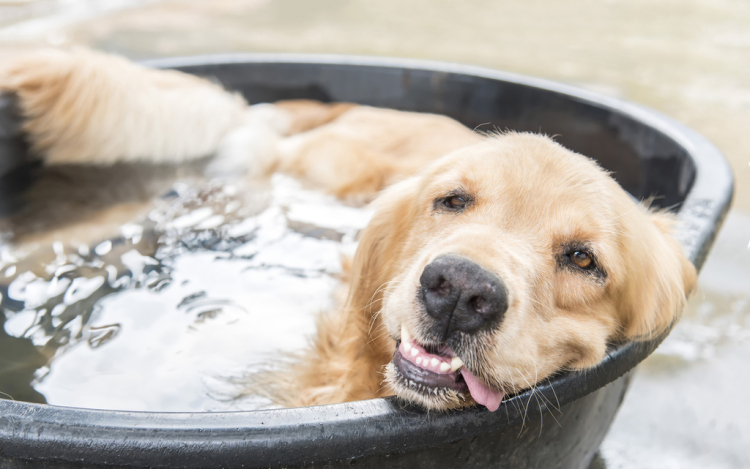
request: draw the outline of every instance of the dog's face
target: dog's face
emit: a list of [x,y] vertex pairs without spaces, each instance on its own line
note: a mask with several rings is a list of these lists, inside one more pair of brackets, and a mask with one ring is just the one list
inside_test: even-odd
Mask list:
[[430,166],[423,174],[391,187],[375,202],[376,216],[364,233],[355,262],[355,287],[350,301],[382,305],[380,320],[398,347],[386,371],[387,381],[398,396],[433,409],[448,409],[479,403],[495,411],[504,395],[526,389],[560,370],[589,368],[600,362],[611,341],[643,338],[666,330],[678,315],[695,280],[695,270],[669,235],[669,217],[640,207],[593,161],[567,150],[545,137],[510,133],[452,153]]

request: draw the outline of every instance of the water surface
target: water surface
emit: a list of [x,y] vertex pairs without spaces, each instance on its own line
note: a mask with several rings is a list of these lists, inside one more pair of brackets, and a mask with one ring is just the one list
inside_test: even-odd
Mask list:
[[[354,253],[356,232],[368,222],[368,212],[344,205],[331,197],[303,189],[295,180],[276,174],[268,187],[250,186],[208,180],[176,181],[156,200],[144,202],[133,219],[131,210],[119,210],[117,205],[100,210],[114,212],[121,223],[107,238],[99,228],[93,235],[58,221],[50,232],[38,227],[30,234],[15,222],[16,233],[7,233],[0,263],[4,336],[0,337],[0,348],[15,358],[12,371],[0,369],[0,391],[13,398],[58,405],[117,410],[171,411],[246,410],[270,405],[260,398],[233,399],[241,389],[231,379],[242,377],[286,353],[300,350],[315,327],[315,314],[335,307],[333,295],[340,285],[341,257]],[[28,223],[36,218],[32,212],[15,218]],[[69,201],[64,200],[55,209],[65,212]],[[111,187],[99,184],[102,198]],[[102,216],[96,210],[87,216]]]

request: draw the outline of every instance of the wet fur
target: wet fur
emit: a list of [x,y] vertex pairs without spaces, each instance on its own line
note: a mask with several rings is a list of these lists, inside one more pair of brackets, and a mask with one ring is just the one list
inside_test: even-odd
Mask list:
[[[595,162],[567,150],[546,137],[528,134],[480,135],[443,116],[394,111],[344,103],[327,104],[299,100],[247,107],[242,99],[205,80],[175,72],[149,70],[119,58],[84,50],[65,51],[53,50],[22,58],[0,69],[0,88],[17,94],[32,148],[50,164],[104,165],[141,161],[176,163],[215,154],[210,171],[259,177],[280,170],[341,198],[362,202],[374,199],[375,217],[361,235],[359,247],[348,271],[349,290],[339,309],[321,315],[309,349],[251,378],[247,392],[265,394],[283,406],[302,406],[359,400],[391,394],[439,410],[472,405],[472,399],[448,393],[428,397],[400,384],[390,362],[403,323],[424,344],[435,342],[415,293],[419,274],[429,261],[444,253],[461,254],[499,275],[511,290],[511,307],[499,329],[476,337],[460,337],[454,346],[472,373],[493,386],[511,392],[522,390],[563,369],[583,370],[598,364],[612,341],[643,340],[667,330],[678,317],[695,282],[695,270],[671,236],[672,216],[637,205]],[[559,266],[560,252],[571,243],[591,244],[607,277],[596,279]],[[464,214],[446,216],[433,210],[435,199],[458,187],[471,193],[476,203]]]

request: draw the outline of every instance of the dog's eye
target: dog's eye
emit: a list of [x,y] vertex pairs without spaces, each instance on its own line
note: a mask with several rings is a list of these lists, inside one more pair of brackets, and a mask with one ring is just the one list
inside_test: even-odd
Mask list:
[[607,277],[607,273],[602,267],[592,249],[579,242],[576,242],[561,246],[561,251],[557,257],[557,264],[559,269],[567,269],[570,271],[585,275],[596,280],[602,286]]
[[582,269],[588,269],[592,268],[594,264],[592,258],[590,254],[584,251],[575,251],[569,254],[570,259],[579,267]]
[[467,200],[462,196],[454,195],[455,196],[450,196],[443,199],[443,205],[447,208],[453,210],[461,210],[465,209],[467,204]]
[[438,198],[434,200],[433,210],[447,211],[460,213],[472,205],[474,198],[463,190],[459,188],[449,193],[443,197]]

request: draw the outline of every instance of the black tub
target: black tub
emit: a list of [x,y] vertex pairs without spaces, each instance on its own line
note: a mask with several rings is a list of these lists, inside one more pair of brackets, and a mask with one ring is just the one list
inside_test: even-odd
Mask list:
[[[405,408],[389,398],[327,406],[269,411],[218,413],[142,413],[76,409],[0,400],[0,467],[341,467],[345,466],[422,468],[445,467],[584,468],[590,463],[621,402],[629,382],[629,371],[655,349],[662,339],[644,343],[623,345],[595,369],[582,374],[565,374],[539,386],[535,395],[527,392],[507,400],[495,414],[480,408],[444,414],[428,414],[416,408]],[[288,98],[309,98],[327,101],[349,101],[404,110],[443,113],[472,127],[526,130],[555,134],[563,145],[599,160],[635,198],[658,195],[657,204],[675,210],[681,219],[680,240],[689,258],[700,268],[728,209],[733,193],[732,173],[719,151],[698,134],[674,121],[642,107],[551,82],[473,67],[401,60],[348,57],[283,55],[231,55],[157,61],[151,64],[212,77],[241,92],[253,103]],[[9,202],[29,173],[23,143],[11,119],[0,117],[0,194]]]

